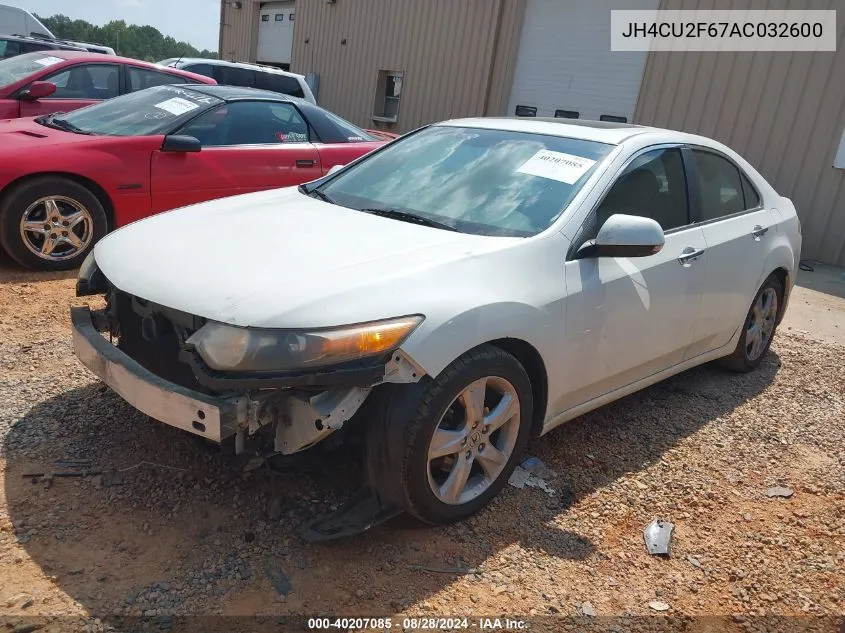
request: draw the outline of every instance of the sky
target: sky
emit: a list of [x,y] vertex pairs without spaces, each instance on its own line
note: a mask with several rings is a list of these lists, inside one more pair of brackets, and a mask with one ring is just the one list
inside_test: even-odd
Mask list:
[[15,0],[0,0],[4,4],[16,6],[45,17],[60,13],[68,16],[72,19],[82,19],[100,26],[110,21],[123,19],[127,24],[150,25],[180,41],[185,41],[199,49],[218,50],[220,0]]

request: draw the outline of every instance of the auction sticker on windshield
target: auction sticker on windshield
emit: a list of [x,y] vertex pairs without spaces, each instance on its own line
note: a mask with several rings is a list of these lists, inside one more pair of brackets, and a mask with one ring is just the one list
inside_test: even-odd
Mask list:
[[198,105],[180,97],[175,97],[156,104],[155,107],[166,111],[176,116],[178,116],[199,108]]
[[522,165],[517,172],[558,181],[572,185],[592,167],[596,162],[595,160],[560,152],[548,150],[540,150]]
[[34,63],[44,67],[46,67],[65,61],[61,58],[49,56],[35,60],[34,59]]

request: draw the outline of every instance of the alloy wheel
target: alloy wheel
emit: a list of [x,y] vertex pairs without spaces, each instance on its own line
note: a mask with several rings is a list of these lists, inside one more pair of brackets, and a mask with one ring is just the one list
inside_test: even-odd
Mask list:
[[520,404],[516,389],[504,378],[491,376],[476,380],[459,393],[444,413],[433,433],[428,450],[428,480],[432,491],[441,502],[451,505],[465,504],[487,490],[501,475],[514,452],[520,428]]
[[64,196],[46,196],[35,201],[24,211],[20,224],[20,236],[25,246],[38,257],[50,261],[60,261],[72,258],[89,247],[93,238],[93,219],[88,209],[78,201]]
[[764,289],[753,306],[750,320],[748,326],[745,340],[747,357],[751,361],[757,360],[762,354],[770,340],[774,331],[778,307],[778,298],[775,289],[769,287]]

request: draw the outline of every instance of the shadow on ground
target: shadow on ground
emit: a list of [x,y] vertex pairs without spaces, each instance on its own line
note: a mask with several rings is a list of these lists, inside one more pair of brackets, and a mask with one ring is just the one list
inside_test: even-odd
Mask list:
[[[231,461],[211,452],[183,433],[146,419],[97,382],[35,404],[8,432],[3,446],[7,462],[5,497],[15,533],[29,555],[60,588],[94,614],[138,614],[154,608],[162,612],[248,614],[273,608],[291,612],[365,614],[393,612],[427,599],[454,581],[460,571],[477,567],[494,554],[516,543],[547,556],[586,562],[601,560],[600,546],[574,531],[564,531],[554,519],[583,497],[657,461],[677,443],[761,392],[775,377],[781,362],[773,352],[754,374],[731,375],[711,366],[694,369],[580,418],[529,445],[529,451],[559,473],[554,497],[537,490],[507,488],[486,510],[460,525],[432,528],[401,517],[356,538],[330,543],[306,544],[297,537],[300,525],[340,504],[354,490],[359,471],[353,456],[340,454],[301,473],[280,474],[262,470],[245,473]],[[56,471],[58,460],[89,460],[93,470],[118,471],[117,477],[56,478],[48,489],[21,476],[29,472]],[[293,588],[284,603],[275,603],[277,592],[286,590]]]

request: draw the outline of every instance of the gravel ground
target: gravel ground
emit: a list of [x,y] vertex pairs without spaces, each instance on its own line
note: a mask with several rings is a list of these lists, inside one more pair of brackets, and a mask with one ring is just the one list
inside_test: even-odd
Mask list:
[[[249,472],[185,434],[143,417],[92,378],[73,358],[67,320],[67,305],[75,303],[72,274],[31,274],[0,267],[0,615],[9,626],[34,615],[65,617],[57,622],[103,629],[102,616],[127,616],[339,614],[348,615],[494,615],[552,616],[534,628],[575,630],[586,622],[603,622],[620,630],[654,627],[666,621],[656,616],[730,616],[713,630],[754,629],[757,616],[837,616],[845,613],[845,372],[842,347],[784,330],[778,336],[770,356],[755,374],[731,375],[709,366],[695,369],[581,418],[528,446],[555,474],[547,480],[554,492],[508,487],[487,510],[459,525],[431,529],[402,517],[352,540],[308,545],[297,537],[302,523],[337,506],[352,490],[358,467],[352,458],[313,463],[304,473]],[[649,557],[643,543],[642,528],[656,517],[676,524],[670,557]],[[32,482],[24,473],[68,470],[56,460],[87,460],[101,475]],[[765,496],[771,486],[787,486],[793,493],[789,499]]]

